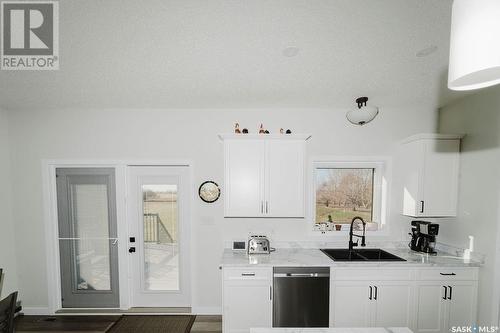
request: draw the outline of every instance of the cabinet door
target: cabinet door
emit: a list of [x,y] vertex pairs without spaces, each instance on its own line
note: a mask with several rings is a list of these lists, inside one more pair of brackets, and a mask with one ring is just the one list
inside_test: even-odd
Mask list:
[[457,327],[470,326],[476,324],[476,307],[477,303],[476,299],[477,291],[477,287],[476,282],[455,282],[451,287],[451,295],[449,295],[450,300],[448,301],[449,313],[449,319],[446,327],[444,327],[444,331],[449,332],[449,329],[454,326]]
[[424,156],[424,145],[421,139],[404,144],[401,148],[400,170],[404,172],[403,197],[403,214],[409,216],[420,216],[421,212],[421,204],[422,196],[420,191],[424,164],[422,160]]
[[226,140],[225,145],[225,193],[224,197],[226,217],[258,217],[263,216],[264,166],[264,158],[265,144],[263,140]]
[[380,327],[408,327],[412,326],[413,303],[413,285],[410,285],[410,281],[392,281],[390,282],[378,282],[374,283],[374,297],[376,306],[374,310],[372,324],[371,326]]
[[442,331],[447,319],[447,315],[446,311],[447,307],[447,300],[444,299],[445,293],[445,284],[440,282],[431,282],[427,283],[420,283],[417,285],[416,300],[416,305],[417,309],[414,330],[421,333],[436,332],[442,332]]
[[291,140],[271,140],[267,142],[266,157],[266,167],[267,171],[266,184],[267,186],[265,207],[266,215],[272,217],[304,217],[304,159],[305,141]]
[[[367,282],[334,282],[331,294],[331,321],[330,326],[335,327],[370,327],[370,311],[373,301],[369,299],[370,295],[370,288]],[[372,290],[372,299],[373,297],[373,288]]]
[[270,297],[271,293],[271,287],[270,283],[262,283],[249,281],[235,282],[228,282],[224,281],[224,298],[223,302],[224,306],[223,315],[224,329],[224,333],[248,333],[251,328],[270,328],[272,324],[272,305]]
[[422,196],[421,200],[424,201],[423,212],[419,216],[435,217],[452,216],[456,215],[459,162],[459,148],[460,140],[425,140],[424,171],[422,177]]

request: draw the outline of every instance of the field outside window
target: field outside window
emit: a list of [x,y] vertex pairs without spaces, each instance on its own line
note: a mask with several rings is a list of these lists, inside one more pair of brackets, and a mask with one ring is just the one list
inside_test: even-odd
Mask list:
[[382,181],[381,173],[383,164],[379,163],[347,162],[315,163],[314,170],[314,221],[316,225],[327,224],[335,225],[338,227],[330,230],[346,230],[342,225],[350,224],[354,217],[361,217],[367,224],[368,230],[380,230],[382,189],[381,183]]

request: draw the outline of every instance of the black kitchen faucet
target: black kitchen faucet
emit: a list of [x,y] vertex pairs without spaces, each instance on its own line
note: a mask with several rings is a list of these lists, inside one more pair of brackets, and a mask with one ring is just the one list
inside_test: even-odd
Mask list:
[[[365,239],[365,234],[366,224],[365,222],[361,217],[357,216],[352,219],[350,227],[349,238],[349,250],[352,251],[354,246],[358,246],[359,239],[354,244],[353,240],[353,236],[360,238],[361,238],[361,246],[364,247],[366,246]],[[362,221],[363,227],[363,235],[361,236],[353,233],[353,224],[358,220]]]

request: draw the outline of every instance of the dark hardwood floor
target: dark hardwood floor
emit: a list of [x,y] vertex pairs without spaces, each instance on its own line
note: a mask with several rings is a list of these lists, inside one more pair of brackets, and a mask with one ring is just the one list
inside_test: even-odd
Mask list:
[[[56,316],[21,316],[16,319],[16,333],[30,332],[73,333],[103,333],[121,316],[117,315],[62,315]],[[197,316],[192,328],[191,333],[221,333],[222,329],[221,316]]]

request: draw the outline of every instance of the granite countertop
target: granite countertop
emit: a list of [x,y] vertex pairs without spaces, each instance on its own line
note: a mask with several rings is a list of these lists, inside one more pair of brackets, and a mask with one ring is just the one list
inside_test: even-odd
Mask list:
[[404,259],[407,261],[387,261],[383,262],[371,261],[361,261],[352,262],[334,261],[318,249],[300,248],[278,248],[276,251],[269,254],[261,254],[247,255],[246,252],[238,252],[228,249],[224,250],[221,262],[221,266],[225,267],[257,265],[264,266],[321,266],[344,267],[406,267],[415,266],[419,267],[426,266],[477,267],[481,266],[481,262],[472,260],[466,260],[462,257],[439,251],[437,255],[431,255],[415,252],[407,248],[381,248]]
[[413,333],[409,328],[402,327],[394,328],[382,328],[372,327],[370,328],[251,328],[249,333]]

